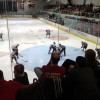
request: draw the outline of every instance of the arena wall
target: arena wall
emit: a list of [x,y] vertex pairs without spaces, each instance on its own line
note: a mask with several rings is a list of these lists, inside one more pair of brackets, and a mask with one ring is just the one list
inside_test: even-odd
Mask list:
[[40,20],[55,27],[60,29],[64,31],[70,33],[68,34],[72,34],[76,36],[84,39],[93,43],[94,43],[98,45],[100,45],[100,38],[97,37],[83,32],[70,28],[60,25],[59,25],[56,23],[46,20],[42,18],[39,18],[39,20]]

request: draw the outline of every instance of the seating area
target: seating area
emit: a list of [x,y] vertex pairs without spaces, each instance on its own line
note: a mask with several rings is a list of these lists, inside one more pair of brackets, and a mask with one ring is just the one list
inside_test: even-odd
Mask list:
[[56,13],[60,12],[62,14],[76,15],[79,16],[84,16],[88,18],[100,18],[100,6],[93,6],[93,4],[81,5],[71,5],[71,6],[68,4],[61,4],[57,5],[49,5],[44,8],[47,8],[47,11],[52,12],[56,12]]
[[44,11],[41,11],[41,16],[46,19],[56,23],[58,23],[67,27],[77,30],[90,34],[94,36],[99,36],[100,34],[100,6],[95,6],[91,3],[86,5],[69,5],[68,3],[66,4],[59,4],[51,5],[47,5],[43,8],[45,8]]
[[[5,80],[4,77],[2,70],[0,70],[0,100],[4,100],[2,99],[8,100],[6,99],[13,100],[100,100],[100,68],[100,64],[96,59],[96,55],[95,51],[91,49],[87,49],[85,52],[85,57],[81,56],[76,57],[76,61],[75,62],[69,59],[68,60],[66,59],[62,65],[63,66],[58,66],[58,62],[60,61],[60,57],[58,52],[55,52],[51,54],[51,57],[49,62],[45,68],[46,68],[44,71],[44,66],[41,68],[40,69],[43,73],[40,78],[36,79],[33,79],[33,83],[24,84],[27,81],[25,81],[28,76],[24,77],[22,76],[27,72],[24,72],[24,67],[22,64],[18,64],[14,67],[14,71],[15,77],[16,79],[8,81]],[[54,75],[48,77],[44,76],[47,72]],[[56,77],[55,77],[58,73],[60,76]],[[64,70],[66,69],[66,73],[65,71],[62,71],[62,69]],[[62,77],[60,74],[64,75]],[[9,95],[7,94],[12,93]],[[19,78],[20,80],[20,81],[18,80]],[[65,69],[63,69],[64,67]],[[23,82],[23,85],[22,83]]]
[[45,19],[53,22],[56,23],[60,24],[69,28],[71,28],[79,31],[84,32],[88,34],[90,34],[94,36],[97,36],[97,38],[100,34],[100,20],[98,19],[99,20],[92,18],[90,18],[79,16],[66,14],[62,15],[64,14],[60,14],[60,19],[59,17],[59,13],[56,13],[52,12],[52,15],[50,12],[46,11],[41,11],[41,17]]
[[[100,100],[100,43],[99,45],[100,39],[100,6],[95,6],[91,3],[86,5],[74,5],[64,4],[48,5],[44,6],[45,10],[41,11],[38,11],[38,13],[32,13],[31,16],[28,14],[31,19],[27,18],[23,19],[23,18],[19,19],[15,18],[5,18],[5,21],[2,15],[1,24],[1,42],[0,40],[1,46],[0,52],[2,55],[0,59],[1,64],[0,67],[0,100]],[[76,30],[80,32],[86,33],[92,36],[96,37],[96,44],[88,40],[81,38],[76,35],[70,34],[72,29],[73,31]],[[38,8],[39,6],[35,5],[32,5],[25,3],[28,8],[32,11],[31,7],[35,8],[35,6]],[[59,26],[64,27],[68,27],[68,31],[64,30],[60,30]],[[54,23],[53,24],[50,26],[46,21]],[[9,80],[4,77],[9,76]],[[32,81],[31,83],[29,79],[29,75]],[[55,24],[55,26],[58,25],[56,28],[52,25]],[[23,11],[24,9],[24,0],[23,3]],[[49,38],[47,36],[49,32]],[[38,19],[38,17],[41,18],[42,19]],[[40,66],[37,65],[40,63]],[[8,68],[10,69],[8,72]],[[31,3],[31,1],[28,2]]]

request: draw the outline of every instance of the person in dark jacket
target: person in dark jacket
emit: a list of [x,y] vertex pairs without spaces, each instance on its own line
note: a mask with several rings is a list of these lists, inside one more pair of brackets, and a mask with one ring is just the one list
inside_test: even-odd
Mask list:
[[70,76],[71,72],[76,68],[76,64],[75,61],[74,61],[70,59],[66,59],[61,66],[66,68],[66,72],[65,76],[68,77],[66,76]]
[[95,77],[93,69],[89,66],[87,66],[87,63],[85,58],[81,56],[78,56],[76,59],[76,64],[77,68],[73,71],[72,76],[73,83],[74,87],[74,96],[73,100],[100,100],[100,91],[98,87],[97,78]]
[[24,85],[28,85],[29,83],[28,76],[26,72],[24,72],[24,65],[20,64],[16,64],[18,65],[15,65],[14,70],[14,74],[15,78],[13,80],[18,82]]
[[88,66],[92,68],[96,77],[98,80],[99,90],[100,88],[100,64],[98,60],[96,58],[96,53],[93,49],[89,49],[85,51],[85,56]]

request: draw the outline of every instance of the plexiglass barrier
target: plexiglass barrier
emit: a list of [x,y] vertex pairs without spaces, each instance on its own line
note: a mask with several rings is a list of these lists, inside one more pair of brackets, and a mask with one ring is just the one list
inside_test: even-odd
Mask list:
[[82,17],[78,17],[67,15],[62,15],[61,12],[59,17],[59,13],[55,13],[51,12],[41,11],[41,17],[42,17],[47,20],[51,21],[55,23],[58,23],[59,24],[67,27],[70,28],[83,32],[94,36],[100,39],[100,21],[95,19],[91,19]]

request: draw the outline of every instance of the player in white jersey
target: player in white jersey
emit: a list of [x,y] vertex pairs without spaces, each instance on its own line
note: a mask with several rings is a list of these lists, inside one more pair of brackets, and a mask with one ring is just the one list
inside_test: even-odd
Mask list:
[[12,51],[15,52],[17,58],[20,58],[18,56],[19,52],[18,54],[18,48],[19,44],[14,45],[12,47]]
[[12,64],[14,59],[17,65],[18,64],[16,54],[17,53],[13,51],[11,54],[11,60]]

